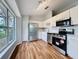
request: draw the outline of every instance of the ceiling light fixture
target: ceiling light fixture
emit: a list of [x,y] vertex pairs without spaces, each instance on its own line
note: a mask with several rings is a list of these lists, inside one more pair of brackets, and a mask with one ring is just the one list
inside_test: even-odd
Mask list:
[[39,3],[42,3],[42,1],[39,1]]
[[46,6],[45,9],[48,9],[50,7]]

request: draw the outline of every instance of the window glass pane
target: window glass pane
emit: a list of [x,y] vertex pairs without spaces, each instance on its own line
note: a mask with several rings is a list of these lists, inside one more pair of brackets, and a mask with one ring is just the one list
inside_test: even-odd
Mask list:
[[7,10],[0,2],[0,26],[8,26],[6,24],[7,14]]
[[9,33],[8,38],[8,42],[14,40],[14,29],[10,28],[12,29],[9,29],[9,32],[8,35]]
[[5,26],[5,19],[2,17],[0,17],[0,26]]
[[14,25],[15,19],[11,12],[9,10],[8,13],[8,24],[9,28],[8,31],[9,29],[8,36],[8,41],[14,40],[15,27]]
[[7,30],[4,28],[0,28],[0,49],[6,45],[7,43]]
[[14,20],[15,20],[13,15],[9,12],[8,11],[8,15],[9,27],[14,27]]
[[7,9],[3,6],[4,5],[0,3],[0,49],[2,49],[7,43],[7,26],[6,28],[7,24],[6,26],[7,23],[7,19],[6,21],[7,17]]
[[0,16],[5,17],[7,16],[7,10],[4,6],[4,5],[0,3]]
[[0,53],[2,49],[6,46],[8,46],[9,42],[13,42],[11,41],[15,40],[15,34],[14,36],[15,32],[15,18],[9,10],[5,8],[6,7],[2,4],[1,3],[0,1]]
[[2,29],[1,27],[0,32],[0,39],[7,37],[6,36],[6,29]]

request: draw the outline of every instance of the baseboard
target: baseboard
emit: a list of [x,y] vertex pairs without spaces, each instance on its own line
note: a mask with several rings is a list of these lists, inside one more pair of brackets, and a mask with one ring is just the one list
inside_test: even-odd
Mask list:
[[22,44],[20,44],[16,46],[14,50],[9,59],[15,59],[16,56],[18,51],[19,51],[19,46]]

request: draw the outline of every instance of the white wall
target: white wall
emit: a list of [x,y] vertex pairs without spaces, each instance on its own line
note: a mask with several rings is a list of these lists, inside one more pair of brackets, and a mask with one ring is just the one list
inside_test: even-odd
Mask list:
[[22,41],[22,21],[21,17],[17,17],[16,20],[16,34],[17,44],[20,44]]
[[42,28],[44,27],[44,22],[47,18],[48,19],[52,17],[52,11],[49,11],[43,15],[39,15],[35,16],[37,15],[34,16],[30,16],[29,20],[30,18],[30,23],[37,23],[41,29]]
[[35,23],[38,24],[38,28],[39,27],[41,22],[39,21],[33,20],[28,21],[31,23]]
[[22,19],[22,30],[23,34],[22,32],[23,37],[21,38],[23,38],[22,41],[28,41],[28,26],[29,20],[29,16],[23,16]]
[[44,14],[42,15],[34,15],[30,16],[30,22],[31,20],[38,21],[43,21],[50,18],[52,15],[52,11],[49,11]]

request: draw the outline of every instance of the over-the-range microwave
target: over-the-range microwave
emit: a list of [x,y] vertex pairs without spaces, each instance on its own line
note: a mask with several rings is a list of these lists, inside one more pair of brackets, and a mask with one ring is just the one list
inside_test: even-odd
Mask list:
[[56,26],[71,26],[71,17],[68,19],[57,21],[56,22]]

